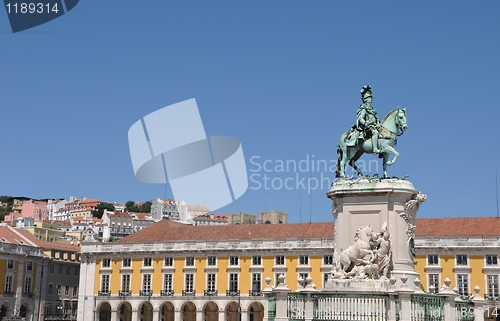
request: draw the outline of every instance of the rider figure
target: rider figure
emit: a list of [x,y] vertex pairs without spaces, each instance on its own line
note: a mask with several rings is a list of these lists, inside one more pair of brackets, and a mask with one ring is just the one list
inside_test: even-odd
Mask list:
[[368,85],[362,88],[360,92],[362,97],[363,104],[361,104],[358,110],[357,115],[357,128],[360,132],[359,139],[364,141],[371,137],[372,141],[373,153],[377,154],[381,152],[378,148],[378,139],[380,122],[376,114],[377,114],[376,110],[371,106],[372,94],[371,87]]

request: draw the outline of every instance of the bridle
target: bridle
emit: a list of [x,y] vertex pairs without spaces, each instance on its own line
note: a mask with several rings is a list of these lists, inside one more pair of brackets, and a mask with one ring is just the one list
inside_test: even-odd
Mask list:
[[[403,135],[404,133],[404,132],[401,128],[401,125],[399,122],[399,117],[395,117],[397,118],[396,122],[398,130],[399,131],[401,129],[401,133],[400,134],[392,131],[387,128],[381,124],[382,129],[383,128],[392,134],[397,136],[398,137]],[[399,113],[400,109],[397,110],[396,115]]]

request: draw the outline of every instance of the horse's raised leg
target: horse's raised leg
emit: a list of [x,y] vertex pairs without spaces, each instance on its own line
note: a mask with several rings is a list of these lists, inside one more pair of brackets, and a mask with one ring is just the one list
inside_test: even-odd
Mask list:
[[393,159],[387,162],[387,165],[390,166],[394,164],[398,158],[399,156],[399,152],[396,151],[393,147],[389,146],[385,146],[385,149],[387,153],[392,154],[394,155]]

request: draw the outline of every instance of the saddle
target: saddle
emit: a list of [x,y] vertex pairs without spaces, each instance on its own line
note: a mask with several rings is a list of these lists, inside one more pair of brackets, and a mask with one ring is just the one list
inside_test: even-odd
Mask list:
[[[367,140],[372,137],[370,136],[364,135],[363,136],[361,131],[354,125],[348,132],[345,139],[346,146],[352,147],[357,145],[363,141],[363,140]],[[378,137],[383,139],[387,137],[385,137],[379,134]]]

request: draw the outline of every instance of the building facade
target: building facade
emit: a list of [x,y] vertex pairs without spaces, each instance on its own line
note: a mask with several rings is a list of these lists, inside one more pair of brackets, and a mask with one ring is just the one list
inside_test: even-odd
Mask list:
[[[84,243],[82,250],[82,276],[79,288],[78,320],[176,320],[225,320],[257,321],[262,320],[268,311],[269,303],[262,294],[267,276],[271,279],[271,286],[275,286],[279,275],[283,274],[288,288],[292,291],[299,289],[298,280],[312,277],[315,289],[323,289],[333,266],[334,223],[260,224],[216,226],[192,226],[164,220],[119,241],[107,244],[97,243]],[[446,278],[451,280],[450,288],[455,288],[461,299],[467,301],[471,299],[477,285],[484,300],[484,320],[498,320],[500,305],[500,218],[439,218],[434,219],[416,219],[415,250],[415,268],[426,292],[439,293]],[[241,317],[237,312],[241,307]]]
[[[269,276],[275,282],[278,275],[284,274],[291,290],[297,289],[299,278],[312,277],[320,288],[332,267],[333,223],[317,223],[274,225],[192,226],[164,220],[119,241],[107,244],[93,243],[83,243],[78,315],[78,320],[181,320],[223,320],[262,321],[268,305],[267,299],[261,294],[265,284],[264,279]],[[238,312],[241,308],[241,320]]]
[[416,219],[416,228],[415,249],[417,254],[415,267],[426,290],[437,294],[446,278],[452,280],[451,287],[455,289],[463,300],[469,300],[474,294],[474,287],[478,286],[481,290],[481,296],[486,300],[484,316],[486,320],[500,320],[500,292],[499,288],[500,270],[499,260],[500,250],[500,218],[475,217],[477,218],[450,218]]
[[79,270],[79,247],[68,244],[38,240],[26,229],[13,228],[6,224],[0,224],[0,288],[3,292],[0,298],[0,320],[9,318],[13,316],[31,320],[75,320],[77,311],[78,288],[80,275]]
[[42,249],[35,244],[25,233],[30,233],[15,229],[6,224],[0,224],[0,288],[2,295],[0,301],[0,320],[15,315],[25,318],[31,317],[36,311],[36,294],[35,290],[41,288],[42,271],[42,267],[46,260]]
[[228,215],[226,214],[217,214],[207,213],[209,214],[204,214],[196,216],[193,219],[193,224],[196,225],[227,225],[228,223]]
[[156,198],[151,207],[151,216],[155,222],[165,219],[187,223],[192,223],[192,218],[188,212],[188,208],[187,203],[181,200],[176,200]]

